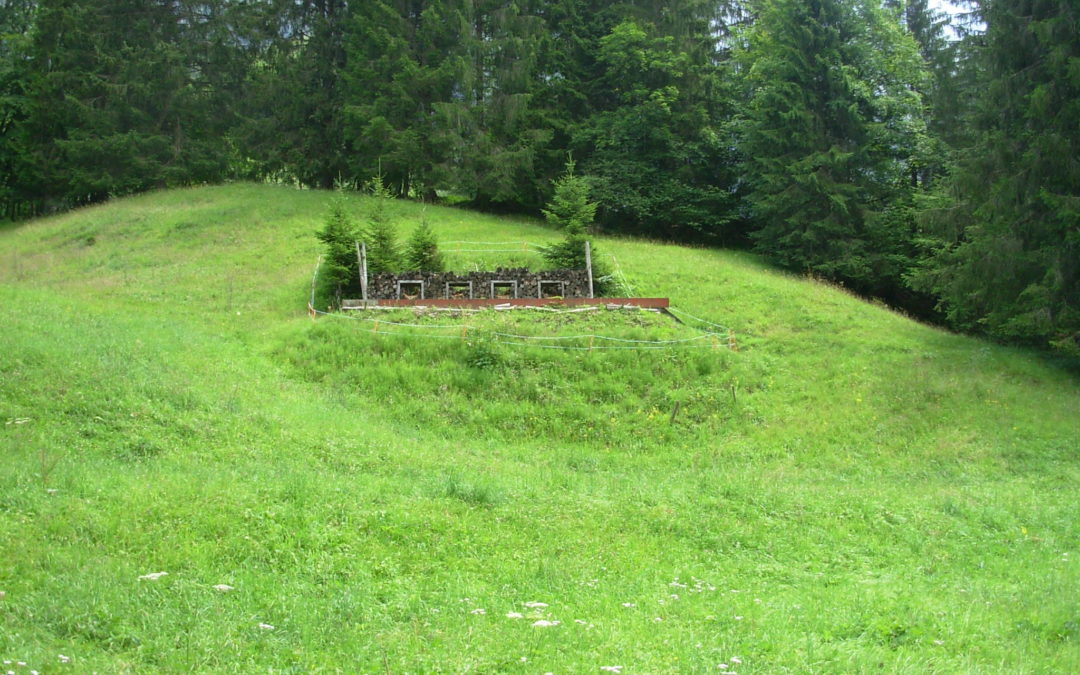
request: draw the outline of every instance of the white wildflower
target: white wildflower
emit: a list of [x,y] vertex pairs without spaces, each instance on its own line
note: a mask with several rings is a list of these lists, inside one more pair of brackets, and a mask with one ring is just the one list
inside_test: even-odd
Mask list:
[[522,619],[523,617],[522,613],[516,612],[508,612],[506,615],[507,618],[512,619]]
[[163,571],[161,572],[149,573],[138,577],[139,580],[148,580],[153,581],[158,579],[168,574],[168,572]]
[[587,622],[584,620],[579,619],[575,619],[575,623],[581,625],[587,625]]
[[729,659],[731,663],[735,664],[737,665],[742,663],[742,661],[739,657],[735,656],[734,656]]
[[673,600],[677,600],[681,597],[677,594],[670,594],[669,598]]
[[533,601],[531,602],[527,602],[523,603],[525,607],[530,608],[547,608],[549,605],[546,603]]
[[215,590],[223,593],[228,592],[234,590],[234,587],[226,584],[218,584],[211,587]]
[[477,615],[484,615],[486,614],[486,610],[482,608],[478,608],[471,610],[470,614]]
[[721,670],[727,670],[728,666],[728,664],[724,663],[722,663],[718,665],[718,668]]
[[743,620],[744,617],[742,616],[738,616],[738,615],[734,617],[734,620],[739,621]]
[[68,663],[71,661],[70,657],[66,656],[62,654],[58,654],[58,659],[60,663]]
[[601,666],[599,670],[606,672],[617,673],[615,674],[621,673],[622,666]]
[[521,658],[520,656],[520,662],[524,663],[527,662],[527,658],[526,656],[522,656]]
[[943,640],[935,639],[937,640],[933,640],[933,643],[938,646],[940,646],[944,644],[944,642]]
[[533,627],[550,627],[557,626],[561,623],[558,621],[551,621],[542,619],[537,621],[532,624]]
[[22,661],[18,661],[16,665],[20,667],[24,667],[27,665],[26,662]]
[[631,608],[635,607],[635,603],[626,602],[621,605],[625,608]]
[[264,623],[260,622],[257,626],[259,629],[270,631],[275,630],[275,628],[272,624]]
[[50,495],[54,495],[58,493],[58,490],[54,488],[46,488],[46,493]]
[[652,620],[654,620],[654,622],[661,622],[663,621],[662,617],[656,617]]

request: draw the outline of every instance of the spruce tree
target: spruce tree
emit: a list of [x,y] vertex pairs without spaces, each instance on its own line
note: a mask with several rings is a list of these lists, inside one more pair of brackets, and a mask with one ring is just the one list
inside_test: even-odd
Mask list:
[[[575,174],[575,161],[567,160],[564,174],[555,181],[553,195],[543,213],[548,224],[563,230],[564,236],[563,241],[544,248],[542,254],[549,266],[556,269],[584,269],[586,265],[585,245],[588,231],[594,220],[598,204],[589,200],[589,183],[587,179]],[[591,251],[595,291],[602,293],[611,280],[607,266],[601,262],[595,246]]]
[[356,251],[357,229],[348,214],[344,198],[338,193],[329,205],[322,228],[315,235],[325,246],[322,270],[324,283],[333,290],[335,297],[340,301],[343,294],[359,285],[359,265]]
[[593,113],[574,133],[573,146],[586,172],[594,178],[594,197],[600,205],[599,218],[605,226],[663,236],[679,236],[720,241],[741,239],[738,181],[729,120],[733,115],[734,94],[726,76],[728,57],[717,48],[714,32],[723,23],[715,3],[680,0],[666,5],[652,22],[640,16],[621,21],[593,43],[598,72],[592,84]]
[[369,220],[369,224],[364,233],[369,273],[398,272],[401,266],[401,255],[397,240],[397,231],[387,212],[387,208],[393,197],[380,175],[369,179],[368,190],[373,199]]
[[911,159],[923,130],[921,100],[914,87],[924,75],[923,65],[913,40],[871,0],[762,0],[760,17],[750,32],[749,51],[743,55],[751,99],[743,124],[742,147],[755,222],[753,237],[759,250],[784,266],[847,282],[862,292],[885,296],[899,288],[913,251],[911,218],[891,207],[904,200]]
[[445,270],[445,262],[439,250],[436,235],[425,218],[414,230],[407,243],[404,259],[406,269],[410,271],[431,272],[441,272]]
[[450,101],[460,88],[463,53],[461,10],[455,2],[425,2],[422,6],[388,0],[366,0],[353,5],[347,38],[348,56],[344,80],[344,133],[355,152],[349,157],[349,169],[353,175],[369,175],[378,170],[392,191],[401,196],[415,195],[427,200],[436,200],[435,166],[441,159],[441,150],[436,141],[438,108]]
[[216,181],[227,175],[230,145],[222,142],[228,115],[221,103],[229,86],[217,74],[224,69],[208,64],[209,24],[214,20],[207,3],[181,2],[160,3],[147,0],[102,0],[91,3],[62,0],[42,0],[36,7],[35,24],[22,64],[30,71],[18,136],[26,141],[21,148],[34,172],[21,177],[20,183],[38,185],[40,200],[52,206],[83,204],[157,187]]
[[986,332],[999,338],[1055,348],[1080,355],[1080,162],[1080,70],[1080,23],[1075,2],[1064,0],[1003,0],[986,4],[980,100],[974,117],[975,143],[961,152],[951,180],[925,217],[932,256],[912,278],[914,287],[937,294],[950,322],[961,328]]
[[558,74],[541,72],[538,67],[548,39],[542,15],[547,3],[498,0],[444,0],[445,20],[457,30],[446,65],[455,78],[450,97],[434,106],[436,128],[432,141],[439,151],[435,172],[436,181],[468,197],[476,206],[538,209],[547,180],[542,161],[556,133],[545,114],[549,79],[556,79]]

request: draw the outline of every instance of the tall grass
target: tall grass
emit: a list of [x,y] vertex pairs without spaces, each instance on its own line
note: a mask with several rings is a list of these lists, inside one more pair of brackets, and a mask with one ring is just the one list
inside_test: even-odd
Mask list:
[[[828,286],[771,272],[750,256],[625,240],[602,241],[642,295],[670,296],[675,307],[733,330],[740,349],[543,350],[548,341],[498,340],[497,332],[546,337],[593,334],[648,340],[692,338],[710,325],[647,314],[412,316],[400,323],[469,325],[469,329],[388,327],[333,316],[311,321],[304,312],[325,193],[237,184],[146,195],[0,231],[0,656],[15,672],[601,672],[601,666],[622,666],[622,672],[907,672],[1071,672],[1080,669],[1080,574],[1077,570],[1080,392],[1076,377],[1038,357],[925,327]],[[429,207],[426,216],[443,240],[557,239],[539,225]],[[421,218],[418,205],[392,205],[402,224]]]

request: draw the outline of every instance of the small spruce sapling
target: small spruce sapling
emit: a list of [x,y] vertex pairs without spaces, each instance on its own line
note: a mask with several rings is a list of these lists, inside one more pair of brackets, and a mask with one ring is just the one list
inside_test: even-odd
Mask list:
[[[589,201],[589,185],[587,179],[574,173],[575,162],[568,159],[564,174],[555,181],[552,199],[542,211],[548,224],[562,229],[564,233],[563,241],[544,248],[542,254],[550,267],[554,269],[582,269],[586,267],[585,243],[588,229],[593,223],[597,207],[597,203]],[[611,280],[605,266],[601,263],[595,246],[592,252],[594,284],[598,292]]]
[[332,200],[324,220],[323,228],[316,232],[316,237],[326,245],[323,267],[323,283],[333,291],[335,297],[339,302],[344,292],[358,285],[358,262],[355,250],[355,243],[358,237],[357,229],[347,212],[344,197],[339,193]]
[[368,269],[369,273],[398,272],[401,266],[401,256],[397,241],[397,232],[387,213],[387,206],[392,198],[390,191],[385,185],[381,176],[375,176],[368,182],[368,190],[374,199],[365,236]]
[[405,266],[411,271],[434,272],[445,272],[445,262],[439,249],[437,239],[433,230],[425,218],[413,232],[407,244],[405,255]]

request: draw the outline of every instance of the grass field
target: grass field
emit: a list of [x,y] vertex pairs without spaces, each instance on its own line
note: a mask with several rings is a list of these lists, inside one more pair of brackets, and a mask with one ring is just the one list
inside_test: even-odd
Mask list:
[[[739,352],[703,339],[654,350],[564,350],[497,341],[497,332],[552,337],[585,334],[645,340],[694,338],[714,326],[635,312],[562,315],[381,316],[420,326],[373,331],[370,321],[305,314],[327,193],[243,184],[149,194],[0,230],[0,660],[15,673],[282,672],[403,673],[1080,673],[1080,377],[1064,363],[930,328],[822,283],[774,272],[751,255],[598,237],[599,254],[614,259],[639,295],[670,297],[674,308],[735,332]],[[391,211],[404,236],[423,216],[443,240],[556,242],[558,234],[536,223],[396,202]],[[452,254],[456,268],[537,263],[529,254]],[[351,196],[358,219],[371,207],[364,197]]]

